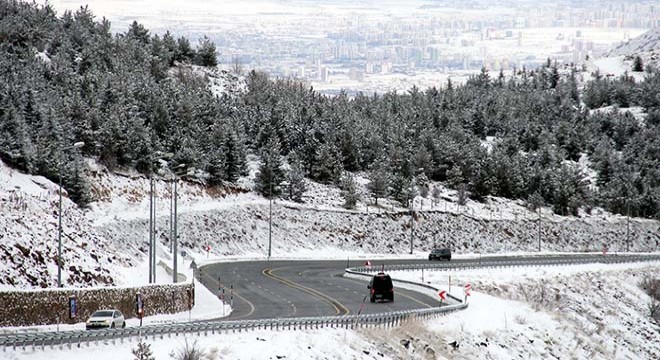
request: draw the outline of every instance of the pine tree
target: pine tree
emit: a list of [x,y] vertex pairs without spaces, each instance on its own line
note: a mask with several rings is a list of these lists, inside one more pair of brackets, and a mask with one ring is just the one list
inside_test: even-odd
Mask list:
[[214,43],[206,36],[203,36],[199,41],[199,42],[195,59],[195,64],[198,65],[208,67],[213,67],[217,66],[216,47]]
[[224,136],[224,141],[222,146],[222,150],[224,154],[224,171],[225,179],[231,182],[235,182],[244,171],[246,167],[245,153],[244,149],[240,143],[237,135],[233,130],[228,130]]
[[640,72],[644,71],[643,61],[641,57],[642,56],[637,55],[634,59],[632,69],[633,72]]
[[141,339],[140,338],[136,348],[132,349],[132,354],[136,357],[133,359],[138,360],[155,360],[151,349],[149,344],[145,342]]
[[540,193],[536,191],[529,196],[527,200],[527,205],[530,210],[534,211],[543,206],[544,202],[544,200]]
[[183,63],[191,63],[195,57],[195,52],[192,48],[188,39],[184,37],[180,37],[177,41],[177,49],[174,56],[174,60]]
[[419,194],[421,197],[426,198],[428,195],[430,190],[429,189],[429,181],[425,173],[422,173],[417,176],[416,183],[418,188]]
[[437,185],[433,187],[432,194],[433,200],[436,205],[441,197],[441,191],[439,186]]
[[369,178],[370,182],[367,184],[367,188],[371,195],[374,200],[374,204],[378,207],[378,198],[384,198],[388,193],[388,174],[384,170],[380,169],[376,169],[369,173]]
[[129,27],[129,29],[126,34],[126,38],[140,42],[147,45],[150,41],[149,31],[142,25],[137,22],[138,21],[133,21]]
[[322,145],[318,151],[315,161],[312,165],[312,174],[314,179],[322,183],[335,183],[340,180],[342,172],[341,164],[337,158],[337,152],[334,146],[326,143]]
[[271,138],[266,147],[261,151],[261,164],[255,180],[255,191],[268,198],[277,196],[282,193],[281,184],[284,179],[284,173],[281,167],[281,153],[279,141],[275,138]]
[[348,209],[354,209],[358,201],[360,201],[360,196],[357,190],[357,184],[352,174],[346,171],[342,180],[341,186],[342,190],[342,196],[344,199],[344,207]]
[[302,198],[306,190],[306,186],[301,162],[296,153],[295,152],[291,152],[288,157],[289,157],[290,168],[287,174],[288,190],[288,197],[293,201],[300,203],[303,203]]

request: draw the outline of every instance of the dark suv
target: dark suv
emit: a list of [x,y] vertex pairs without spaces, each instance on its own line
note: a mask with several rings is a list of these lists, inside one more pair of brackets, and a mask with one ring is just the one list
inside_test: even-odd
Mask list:
[[370,300],[372,303],[378,300],[385,300],[394,301],[393,283],[389,275],[384,273],[380,272],[372,278],[370,282],[367,286],[368,289],[370,289]]
[[438,249],[433,249],[430,253],[428,257],[429,261],[434,260],[443,260],[441,259],[451,260],[451,252],[449,248],[436,248]]

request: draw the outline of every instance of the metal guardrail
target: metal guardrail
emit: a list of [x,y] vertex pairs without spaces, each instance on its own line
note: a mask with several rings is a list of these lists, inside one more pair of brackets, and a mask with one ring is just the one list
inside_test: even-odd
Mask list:
[[[267,330],[303,330],[313,328],[354,328],[383,326],[388,327],[396,326],[407,320],[418,318],[424,319],[467,308],[467,304],[452,296],[456,304],[439,307],[371,314],[335,316],[228,321],[224,320],[199,322],[162,324],[128,328],[87,331],[79,330],[75,331],[28,333],[0,335],[0,345],[5,353],[9,349],[42,349],[67,346],[80,348],[83,344],[98,343],[122,343],[136,337],[159,338],[182,334],[218,334],[262,329]],[[660,261],[660,255],[626,255],[624,256],[611,256],[578,258],[574,259],[541,258],[530,260],[484,261],[475,264],[457,263],[425,263],[405,265],[384,265],[386,271],[428,269],[433,270],[456,270],[491,267],[534,266],[555,266],[595,263],[616,263],[650,261]],[[382,268],[379,266],[346,269],[348,273],[366,276]],[[394,280],[408,283],[433,290],[438,290],[428,285],[400,280]]]
[[353,271],[365,273],[374,273],[382,270],[387,271],[426,270],[448,271],[453,270],[462,270],[492,268],[500,268],[524,266],[560,266],[590,264],[614,264],[636,262],[641,262],[660,261],[660,255],[595,255],[590,257],[566,258],[540,257],[533,259],[514,259],[502,261],[503,260],[494,261],[486,259],[469,263],[449,262],[444,263],[440,262],[419,263],[415,264],[395,265],[381,265],[363,266],[351,268]]
[[425,319],[437,316],[445,313],[466,308],[467,304],[461,304],[442,307],[400,311],[386,313],[336,316],[231,321],[215,321],[154,325],[133,328],[84,331],[50,332],[25,334],[5,335],[0,338],[0,343],[5,353],[8,349],[37,350],[45,350],[57,347],[62,348],[66,346],[79,348],[86,344],[102,342],[106,344],[129,341],[133,338],[142,337],[153,339],[182,334],[196,334],[200,335],[232,333],[254,330],[301,330],[325,328],[345,328],[349,329],[371,327],[395,327],[405,321],[413,319]]

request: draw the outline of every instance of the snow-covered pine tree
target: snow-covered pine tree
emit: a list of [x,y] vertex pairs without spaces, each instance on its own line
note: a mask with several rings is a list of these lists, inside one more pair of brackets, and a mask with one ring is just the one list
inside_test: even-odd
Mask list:
[[261,163],[255,179],[255,191],[266,197],[277,196],[282,193],[281,184],[284,179],[284,173],[281,167],[281,153],[279,141],[275,138],[271,138],[266,147],[261,152]]
[[632,71],[635,72],[640,72],[644,71],[644,67],[642,58],[640,57],[642,56],[636,55],[633,61]]
[[357,189],[357,184],[352,174],[348,172],[345,172],[341,183],[342,192],[342,196],[344,199],[344,207],[348,209],[354,209],[358,201],[360,201],[360,196]]
[[228,129],[224,135],[224,140],[222,146],[222,150],[224,154],[224,176],[227,181],[234,182],[238,179],[240,175],[244,173],[246,166],[246,157],[245,150],[234,130]]
[[378,206],[378,199],[386,197],[388,194],[388,184],[389,186],[388,174],[380,167],[373,170],[369,173],[369,178],[370,182],[367,184],[367,188],[370,194],[373,199],[376,206]]
[[217,66],[216,47],[214,43],[205,35],[199,41],[195,58],[195,64],[206,67],[213,67]]
[[435,185],[434,187],[433,185],[432,195],[432,199],[433,197],[434,204],[437,204],[439,201],[441,197],[441,192],[440,187],[439,185]]
[[287,174],[288,191],[288,196],[290,200],[301,203],[302,202],[302,198],[306,190],[306,186],[301,162],[295,151],[289,153],[288,157],[290,168]]
[[338,151],[334,145],[326,143],[322,144],[317,154],[315,163],[312,164],[312,175],[314,179],[322,183],[328,184],[329,183],[335,183],[341,179],[342,170],[341,163],[337,160]]
[[144,341],[140,338],[136,347],[136,348],[132,349],[132,354],[133,354],[135,358],[133,359],[138,360],[155,360],[154,356],[149,344]]

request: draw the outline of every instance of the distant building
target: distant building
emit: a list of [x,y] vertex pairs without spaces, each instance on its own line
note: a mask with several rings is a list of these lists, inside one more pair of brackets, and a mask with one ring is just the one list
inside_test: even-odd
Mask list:
[[328,68],[324,66],[325,67],[321,67],[320,76],[320,80],[323,82],[329,82],[329,70]]
[[388,62],[383,62],[381,65],[381,74],[388,74],[391,72],[392,68],[392,63]]
[[365,68],[365,72],[368,74],[373,74],[374,72],[374,64],[370,62],[367,62]]
[[355,68],[351,68],[349,71],[348,76],[349,74],[349,79],[354,81],[358,81],[360,82],[364,80],[364,72]]

